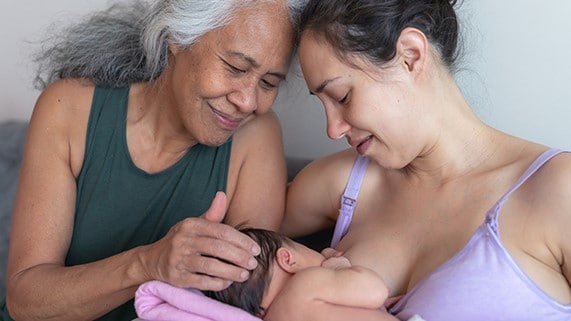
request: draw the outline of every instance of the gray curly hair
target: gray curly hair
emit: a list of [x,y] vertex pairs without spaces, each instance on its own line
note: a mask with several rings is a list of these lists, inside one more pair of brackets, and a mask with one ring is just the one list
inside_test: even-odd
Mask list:
[[[34,83],[36,88],[41,89],[58,79],[69,78],[88,78],[96,84],[114,87],[122,87],[136,82],[152,80],[158,77],[166,67],[169,53],[167,44],[172,43],[188,48],[207,32],[225,25],[230,21],[234,12],[241,8],[259,3],[260,0],[158,0],[151,2],[140,0],[131,0],[130,2],[116,3],[107,9],[88,16],[86,20],[70,26],[47,38],[44,45],[33,60],[39,65]],[[282,1],[287,8],[292,25],[297,34],[297,19],[307,0],[262,0],[266,2]]]

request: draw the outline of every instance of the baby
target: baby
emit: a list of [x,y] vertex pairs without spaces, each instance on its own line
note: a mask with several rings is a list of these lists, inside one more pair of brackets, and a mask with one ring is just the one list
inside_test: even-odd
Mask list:
[[204,291],[207,296],[240,308],[267,321],[298,321],[309,320],[314,321],[323,320],[398,321],[398,319],[387,312],[384,305],[389,292],[382,279],[372,270],[359,266],[352,266],[348,259],[342,256],[327,258],[320,253],[277,233],[267,230],[251,228],[239,229],[256,241],[261,246],[261,253],[257,256],[258,266],[252,271],[249,279],[242,283],[235,282],[223,291]]

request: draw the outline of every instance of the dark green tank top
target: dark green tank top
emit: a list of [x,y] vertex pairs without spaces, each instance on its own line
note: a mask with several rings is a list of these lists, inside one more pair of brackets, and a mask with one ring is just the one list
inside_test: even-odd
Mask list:
[[[212,147],[196,144],[175,164],[159,173],[149,174],[140,169],[133,163],[128,150],[126,138],[126,120],[129,88],[99,88],[95,90],[88,127],[84,162],[77,180],[77,200],[73,236],[66,259],[66,266],[82,264],[99,260],[138,246],[151,243],[163,237],[174,224],[185,218],[199,216],[208,209],[216,191],[226,191],[227,177],[231,147],[231,140],[219,147]],[[133,320],[136,316],[132,300],[97,320]]]

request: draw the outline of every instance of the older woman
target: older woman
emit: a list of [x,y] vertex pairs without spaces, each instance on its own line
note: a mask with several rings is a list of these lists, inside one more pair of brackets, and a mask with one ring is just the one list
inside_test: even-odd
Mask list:
[[47,86],[38,99],[30,123],[12,224],[7,279],[7,299],[1,306],[1,320],[130,320],[136,317],[131,300],[138,285],[149,280],[161,280],[177,286],[216,290],[248,278],[259,249],[251,239],[220,221],[233,224],[245,221],[258,227],[277,229],[282,218],[285,201],[286,176],[279,122],[269,110],[287,73],[295,41],[294,22],[302,0],[241,1],[159,0],[150,5],[140,1],[114,6],[54,37],[57,42],[40,55],[40,85]]

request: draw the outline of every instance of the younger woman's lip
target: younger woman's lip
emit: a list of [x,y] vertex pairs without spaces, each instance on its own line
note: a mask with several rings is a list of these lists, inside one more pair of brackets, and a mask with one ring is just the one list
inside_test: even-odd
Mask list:
[[372,138],[372,135],[370,135],[360,140],[350,140],[348,137],[348,141],[351,146],[355,148],[356,148],[368,140]]
[[355,146],[356,149],[359,154],[364,155],[369,147],[372,139],[372,135],[367,137]]

